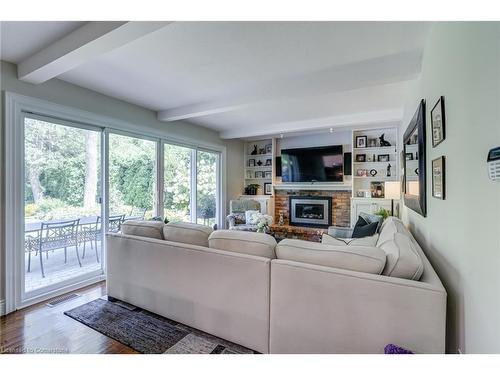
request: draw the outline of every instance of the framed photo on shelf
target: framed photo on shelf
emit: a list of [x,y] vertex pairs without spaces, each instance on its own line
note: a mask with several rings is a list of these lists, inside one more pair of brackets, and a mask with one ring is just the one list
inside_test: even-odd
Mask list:
[[413,153],[406,153],[405,156],[405,160],[407,161],[414,160],[413,155]]
[[371,197],[374,198],[384,198],[385,194],[385,186],[384,182],[371,182],[370,186],[371,188]]
[[263,178],[264,176],[264,172],[262,171],[256,171],[255,174],[255,178]]
[[255,167],[256,165],[256,160],[254,159],[249,159],[248,162],[248,166],[251,167]]
[[444,98],[445,97],[441,96],[431,111],[431,120],[432,138],[432,142],[434,148],[441,143],[445,138],[445,115]]
[[377,161],[380,162],[389,162],[390,158],[390,155],[388,154],[381,154],[377,156]]
[[356,136],[356,148],[366,148],[367,146],[367,136]]
[[268,144],[265,146],[265,150],[266,154],[271,154],[272,152],[272,144]]
[[368,176],[368,171],[365,169],[357,169],[356,174],[359,177],[364,177]]
[[264,183],[264,194],[267,195],[272,195],[272,183]]
[[445,199],[445,158],[446,157],[442,156],[432,161],[432,193],[433,197],[443,200]]
[[271,179],[272,177],[272,172],[270,171],[266,171],[265,170],[264,175],[263,177],[267,179]]
[[357,154],[356,157],[356,162],[366,162],[366,154]]

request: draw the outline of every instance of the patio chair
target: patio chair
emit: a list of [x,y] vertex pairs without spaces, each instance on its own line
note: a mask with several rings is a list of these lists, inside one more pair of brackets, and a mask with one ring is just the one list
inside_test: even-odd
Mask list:
[[128,216],[129,217],[125,217],[125,220],[144,220],[147,209],[145,208],[139,208],[133,207],[135,208],[132,208]]
[[78,250],[78,228],[80,219],[72,220],[54,222],[41,222],[41,229],[39,233],[39,246],[38,251],[40,262],[42,276],[44,279],[45,275],[43,264],[43,252],[46,252],[57,249],[64,248],[65,260],[65,264],[67,261],[67,247],[74,246],[75,248],[79,265],[82,266]]
[[120,231],[121,225],[124,222],[125,216],[124,214],[120,215],[115,215],[109,216],[109,220],[108,231],[109,232],[115,233]]
[[82,259],[86,258],[85,257],[86,247],[86,242],[90,242],[91,249],[95,246],[95,250],[97,263],[99,263],[99,259],[97,243],[98,239],[102,232],[101,217],[98,215],[95,222],[85,226],[82,228],[81,235],[83,243],[83,248]]

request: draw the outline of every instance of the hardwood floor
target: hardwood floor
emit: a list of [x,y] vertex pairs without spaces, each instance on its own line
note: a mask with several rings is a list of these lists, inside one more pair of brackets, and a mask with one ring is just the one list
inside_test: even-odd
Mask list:
[[100,283],[75,291],[82,296],[51,308],[42,303],[17,311],[6,316],[0,317],[0,353],[87,353],[91,354],[100,353],[115,353],[120,354],[137,353],[136,351],[64,315],[63,312],[105,295],[106,291],[105,282]]

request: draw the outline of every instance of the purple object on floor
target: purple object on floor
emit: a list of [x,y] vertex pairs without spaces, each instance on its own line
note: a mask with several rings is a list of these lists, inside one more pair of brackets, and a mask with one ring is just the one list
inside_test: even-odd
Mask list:
[[384,353],[387,354],[415,354],[409,350],[403,348],[393,344],[388,344],[384,349]]

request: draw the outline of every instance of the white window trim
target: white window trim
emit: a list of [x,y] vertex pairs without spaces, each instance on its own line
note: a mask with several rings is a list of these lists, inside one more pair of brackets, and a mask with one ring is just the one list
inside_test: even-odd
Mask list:
[[[125,132],[131,135],[139,135],[143,137],[149,137],[160,140],[159,144],[168,143],[182,145],[195,149],[202,149],[220,153],[219,170],[226,171],[226,147],[223,145],[189,139],[184,137],[168,135],[168,130],[163,131],[151,129],[144,130],[141,126],[90,112],[61,105],[40,99],[5,91],[5,177],[5,199],[5,217],[10,220],[5,220],[5,274],[6,280],[5,313],[9,313],[26,305],[21,305],[19,298],[21,294],[19,276],[24,274],[20,266],[19,246],[25,246],[19,241],[22,237],[24,225],[21,214],[24,204],[24,190],[22,186],[23,176],[21,176],[23,158],[18,158],[24,149],[21,129],[23,125],[22,120],[26,112],[82,124],[104,128],[105,142],[101,142],[103,152],[109,147],[107,132]],[[221,229],[225,221],[223,217],[226,210],[226,173],[221,173],[219,182],[220,190],[218,198],[220,209],[218,216],[218,224]],[[42,298],[46,299],[66,292],[70,288],[85,286],[82,282],[36,298],[29,303],[35,303]],[[105,179],[103,196],[104,214],[105,219],[109,215],[108,208],[108,200],[109,188],[107,179]],[[105,172],[109,162],[107,152],[104,152],[103,165]],[[157,191],[163,193],[163,181],[158,181]],[[163,156],[163,146],[157,154],[158,159]],[[157,161],[158,169],[163,163],[163,159]],[[163,205],[157,207],[163,211]],[[91,280],[92,284],[98,280]]]

